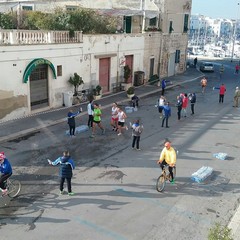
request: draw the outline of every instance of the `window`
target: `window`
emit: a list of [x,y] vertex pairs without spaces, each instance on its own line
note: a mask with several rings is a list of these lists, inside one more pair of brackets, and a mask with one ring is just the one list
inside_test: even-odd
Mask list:
[[174,31],[173,26],[173,21],[170,21],[169,29],[169,33],[172,33]]
[[175,63],[179,63],[180,61],[180,50],[176,50],[175,57]]
[[60,66],[57,66],[57,76],[62,76],[62,65],[58,65]]
[[188,24],[189,18],[189,14],[185,14],[184,17],[184,24],[183,31],[185,34],[188,30]]
[[157,22],[157,18],[155,16],[153,19],[152,17],[149,21],[149,26],[156,26]]
[[22,6],[22,10],[28,11],[32,11],[33,10],[33,6]]
[[66,10],[69,11],[73,11],[77,10],[78,7],[76,6],[66,6]]

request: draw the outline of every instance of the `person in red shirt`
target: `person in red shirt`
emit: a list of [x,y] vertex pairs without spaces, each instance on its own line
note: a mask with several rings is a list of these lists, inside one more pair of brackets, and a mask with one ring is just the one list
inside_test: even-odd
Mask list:
[[240,66],[237,64],[236,63],[235,70],[235,74],[238,74],[239,72],[239,70]]
[[223,103],[224,99],[225,91],[226,93],[226,88],[224,84],[222,83],[221,87],[220,85],[219,94],[219,103]]
[[187,93],[183,94],[182,95],[182,104],[183,116],[186,117],[187,117],[187,112],[188,102],[188,98]]

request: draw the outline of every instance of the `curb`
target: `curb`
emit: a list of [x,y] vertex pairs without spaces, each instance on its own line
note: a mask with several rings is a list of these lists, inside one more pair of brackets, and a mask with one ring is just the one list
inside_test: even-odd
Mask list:
[[240,240],[240,233],[239,235],[240,231],[240,205],[230,221],[228,225],[228,228],[231,229],[231,230],[233,237],[234,240]]

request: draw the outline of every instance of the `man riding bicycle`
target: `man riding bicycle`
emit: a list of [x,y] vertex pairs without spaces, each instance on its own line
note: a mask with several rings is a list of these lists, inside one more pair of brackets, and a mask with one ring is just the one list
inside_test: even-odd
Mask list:
[[6,157],[4,153],[5,152],[0,152],[0,175],[1,173],[0,178],[0,189],[4,195],[7,194],[7,190],[5,185],[4,183],[12,174],[12,168],[10,163]]
[[169,172],[171,176],[171,183],[173,183],[175,182],[173,174],[173,168],[175,167],[176,163],[176,153],[173,147],[171,147],[171,143],[170,141],[166,141],[164,145],[165,146],[161,152],[159,160],[157,162],[161,167],[163,171],[164,166],[167,165],[168,165]]

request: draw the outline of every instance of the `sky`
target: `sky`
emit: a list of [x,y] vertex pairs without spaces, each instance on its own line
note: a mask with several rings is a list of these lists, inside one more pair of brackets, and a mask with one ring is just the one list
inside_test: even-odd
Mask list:
[[237,4],[240,3],[240,0],[192,0],[192,14],[200,14],[208,17],[217,18],[222,18],[235,19],[239,18],[240,20],[240,5]]

